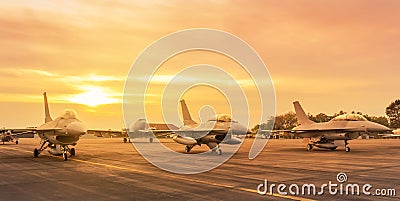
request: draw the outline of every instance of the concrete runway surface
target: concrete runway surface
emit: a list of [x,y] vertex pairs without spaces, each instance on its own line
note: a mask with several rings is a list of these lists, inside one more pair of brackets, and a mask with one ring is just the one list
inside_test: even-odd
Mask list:
[[[247,139],[239,150],[229,161],[215,169],[207,172],[193,175],[183,175],[175,174],[159,169],[148,162],[139,155],[130,143],[123,143],[121,138],[115,139],[97,139],[81,139],[76,147],[76,156],[63,161],[62,157],[55,157],[44,151],[38,158],[34,158],[32,152],[34,148],[39,146],[39,139],[20,139],[20,144],[16,145],[11,143],[0,145],[0,200],[259,200],[263,199],[274,200],[384,200],[400,200],[400,140],[350,140],[351,152],[347,154],[342,147],[334,151],[318,149],[310,152],[306,150],[306,144],[301,140],[289,140],[277,139],[269,140],[268,144],[260,155],[253,160],[248,160],[248,152],[252,143],[252,139]],[[257,186],[267,179],[269,184],[299,185],[312,183],[319,187],[323,184],[332,181],[338,183],[336,177],[339,172],[347,173],[347,183],[363,185],[367,183],[372,185],[374,189],[396,189],[396,196],[338,195],[330,195],[325,188],[324,195],[281,195],[276,192],[276,187],[274,194],[261,195],[257,194]],[[184,146],[173,142],[172,139],[160,139],[164,144],[176,151],[183,152]],[[208,150],[205,146],[192,148],[194,153]],[[209,157],[219,157],[213,153]],[[221,145],[223,149],[230,145]]]

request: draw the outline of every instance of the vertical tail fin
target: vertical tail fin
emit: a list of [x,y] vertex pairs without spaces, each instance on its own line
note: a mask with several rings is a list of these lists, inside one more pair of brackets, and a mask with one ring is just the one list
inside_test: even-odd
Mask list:
[[185,100],[181,100],[180,103],[181,101],[182,113],[183,117],[183,121],[184,125],[191,125],[198,124],[194,121],[193,121],[190,114],[187,106],[185,102]]
[[311,121],[306,114],[298,101],[294,101],[296,102],[293,102],[295,110],[296,116],[298,120],[298,123],[302,125],[311,124],[316,123],[312,121]]
[[50,122],[48,121],[52,121],[52,119],[50,115],[48,103],[47,99],[47,95],[46,92],[43,93],[44,99],[45,115],[45,123]]

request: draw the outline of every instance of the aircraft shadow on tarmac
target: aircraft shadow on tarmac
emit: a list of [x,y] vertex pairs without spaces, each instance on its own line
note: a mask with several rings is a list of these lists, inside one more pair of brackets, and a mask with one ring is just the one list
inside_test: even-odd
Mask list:
[[[315,148],[311,151],[308,151],[306,150],[302,147],[294,148],[284,148],[280,149],[280,151],[285,152],[290,152],[297,153],[301,152],[308,153],[332,153],[343,152],[344,150],[344,149],[339,148],[335,150],[331,150],[325,149]],[[353,150],[352,152],[356,153],[360,153],[367,152],[368,151],[359,150]],[[368,150],[369,153],[371,151],[369,150]]]
[[[171,140],[172,141],[168,141],[158,142],[154,141],[151,143],[160,143],[167,144],[171,143],[175,144],[175,142]],[[147,141],[138,141],[140,142],[136,141],[135,142],[131,142],[131,143],[138,144],[149,144],[149,142]]]

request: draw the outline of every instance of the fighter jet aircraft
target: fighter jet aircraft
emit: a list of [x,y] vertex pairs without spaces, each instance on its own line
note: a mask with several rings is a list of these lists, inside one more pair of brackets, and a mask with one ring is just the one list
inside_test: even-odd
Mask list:
[[3,144],[6,142],[15,142],[15,144],[18,144],[18,136],[17,136],[10,131],[8,130],[3,130],[5,129],[1,130],[0,129],[1,140]]
[[385,126],[369,121],[362,116],[358,114],[346,114],[335,117],[331,121],[322,123],[318,123],[314,122],[309,119],[298,101],[294,101],[294,106],[299,125],[292,129],[292,133],[299,137],[304,138],[309,138],[309,141],[307,145],[307,150],[312,150],[314,146],[321,148],[329,149],[334,150],[338,147],[335,143],[335,141],[344,141],[345,149],[346,152],[350,152],[350,148],[348,145],[348,140],[357,139],[362,133],[369,132],[384,132],[392,130]]
[[400,128],[398,128],[394,130],[393,129],[392,133],[379,134],[380,137],[385,138],[399,139],[400,137]]
[[46,92],[43,93],[44,98],[45,118],[45,124],[40,126],[35,129],[41,139],[41,144],[40,148],[35,148],[33,152],[34,157],[38,157],[43,150],[47,149],[50,154],[58,156],[62,155],[64,160],[67,160],[68,156],[67,153],[70,153],[71,156],[75,156],[76,153],[74,148],[69,148],[70,145],[75,146],[79,140],[80,136],[86,134],[86,129],[78,118],[75,110],[67,109],[63,111],[62,115],[53,120],[50,115]]
[[125,143],[129,141],[130,143],[130,139],[128,137],[128,133],[127,135],[126,129],[116,130],[109,129],[107,130],[89,129],[87,130],[87,134],[92,134],[97,137],[110,138],[123,138],[123,142]]
[[174,134],[173,139],[177,143],[185,145],[185,150],[187,153],[191,151],[191,149],[197,145],[201,146],[203,144],[207,145],[211,150],[221,156],[222,152],[220,147],[220,143],[229,144],[237,144],[242,143],[240,139],[233,137],[233,135],[242,135],[246,134],[251,133],[247,128],[236,121],[232,120],[231,116],[226,114],[219,114],[205,122],[198,124],[192,119],[186,104],[184,100],[181,100],[181,105],[182,109],[183,119],[184,126],[176,130],[157,130],[145,129],[147,124],[144,119],[140,119],[133,125],[132,130],[143,132],[151,132],[155,134],[170,133]]
[[156,137],[163,137],[170,136],[171,130],[176,130],[180,128],[178,127],[173,124],[153,123],[149,123],[144,119],[139,119],[131,125],[127,130],[129,135],[128,136],[129,141],[134,138],[148,138],[150,143],[152,143],[154,135],[156,135]]
[[34,130],[28,128],[26,129],[10,129],[2,128],[4,129],[0,129],[0,137],[3,144],[6,142],[15,142],[15,144],[18,144],[19,142],[19,138],[33,138],[33,136],[35,132]]

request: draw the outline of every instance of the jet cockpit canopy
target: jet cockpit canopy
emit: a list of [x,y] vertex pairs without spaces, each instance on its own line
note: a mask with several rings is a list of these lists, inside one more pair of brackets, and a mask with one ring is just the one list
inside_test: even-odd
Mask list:
[[78,119],[77,114],[74,110],[70,109],[66,109],[66,111],[65,109],[61,115],[61,118],[64,119]]
[[208,120],[210,121],[225,122],[233,122],[231,115],[227,114],[218,114],[213,117]]
[[367,120],[364,116],[357,114],[342,114],[344,115],[340,115],[332,119],[332,121],[367,121]]

